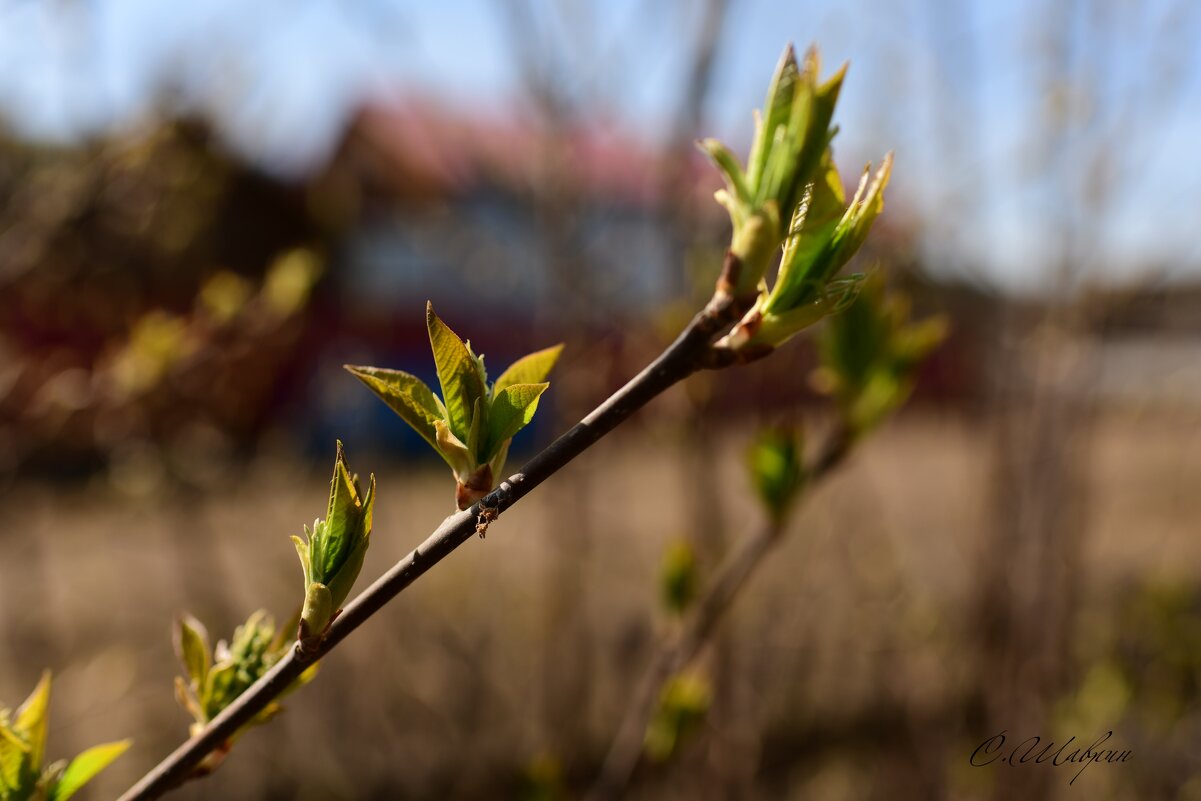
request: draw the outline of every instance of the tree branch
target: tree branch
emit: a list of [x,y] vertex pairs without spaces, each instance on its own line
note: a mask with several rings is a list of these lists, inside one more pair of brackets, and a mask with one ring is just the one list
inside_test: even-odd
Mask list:
[[746,311],[744,302],[719,294],[698,314],[671,345],[645,369],[583,419],[528,462],[490,494],[469,509],[449,516],[420,546],[408,554],[345,607],[316,648],[304,653],[295,647],[265,675],[206,725],[204,729],[178,747],[124,794],[119,801],[143,801],[159,797],[186,781],[206,755],[222,745],[280,694],[315,660],[326,654],[420,576],[472,536],[480,525],[499,515],[662,392],[703,367],[713,339],[727,329]]
[[[707,643],[739,593],[746,585],[765,556],[781,538],[784,528],[781,521],[769,521],[739,544],[722,562],[708,587],[679,631],[660,648],[643,677],[612,742],[599,776],[588,797],[590,801],[607,801],[621,797],[640,763],[646,732],[657,707],[663,685],[689,663]],[[854,440],[846,428],[839,426],[831,434],[807,471],[808,487],[820,481],[843,462]]]

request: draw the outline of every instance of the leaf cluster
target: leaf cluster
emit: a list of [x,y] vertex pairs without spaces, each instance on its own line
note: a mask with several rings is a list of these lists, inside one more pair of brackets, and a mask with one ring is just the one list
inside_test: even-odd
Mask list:
[[730,249],[742,265],[734,285],[726,289],[738,296],[754,291],[784,237],[783,225],[792,218],[809,185],[821,177],[820,169],[836,131],[831,122],[846,70],[845,66],[825,82],[819,81],[820,58],[816,48],[807,51],[803,65],[799,65],[791,44],[784,51],[772,79],[762,113],[755,112],[755,134],[745,170],[726,146],[712,138],[699,143],[723,174],[725,187],[714,196],[728,211],[734,229]]
[[[727,186],[715,196],[729,211],[734,229],[730,251],[741,263],[735,288],[725,288],[739,297],[754,295],[753,303],[737,326],[717,346],[762,355],[824,317],[840,311],[855,298],[861,276],[835,280],[835,276],[859,249],[883,206],[883,192],[891,174],[892,158],[889,154],[873,177],[869,164],[849,204],[829,146],[837,130],[830,125],[846,69],[845,65],[830,80],[819,82],[820,58],[813,48],[799,67],[790,46],[780,61],[770,86],[764,115],[756,114],[756,133],[745,172],[725,146],[711,139],[701,144],[722,171]],[[765,277],[770,261],[779,252],[780,265],[770,290]]]
[[532,353],[516,361],[490,385],[482,356],[474,353],[469,341],[463,341],[435,313],[431,303],[426,306],[427,329],[442,394],[438,396],[417,377],[399,370],[349,365],[345,366],[407,423],[448,463],[456,479],[456,502],[459,509],[465,509],[492,490],[503,469],[512,437],[532,421],[540,397],[550,384],[545,381],[560,355],[562,344]]
[[95,746],[86,750],[70,761],[57,761],[43,768],[48,728],[48,714],[51,686],[51,675],[46,671],[32,693],[16,711],[0,708],[0,801],[65,801],[127,750],[132,741],[126,740]]
[[[177,677],[175,684],[177,701],[194,717],[193,733],[199,730],[268,672],[288,651],[292,643],[292,627],[286,626],[277,630],[274,619],[263,610],[258,610],[236,629],[231,641],[220,640],[212,647],[206,627],[198,620],[186,613],[176,623],[174,637],[176,653],[184,669],[185,677]],[[267,705],[246,728],[263,723],[275,716],[282,709],[277,699]],[[293,688],[308,682],[315,674],[316,664],[299,678]]]

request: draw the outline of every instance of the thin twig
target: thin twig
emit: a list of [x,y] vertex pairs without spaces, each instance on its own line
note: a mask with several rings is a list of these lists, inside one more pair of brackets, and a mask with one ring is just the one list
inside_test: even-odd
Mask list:
[[[628,786],[641,760],[646,732],[656,709],[663,686],[674,675],[687,666],[706,644],[740,592],[747,584],[764,557],[780,539],[784,529],[781,521],[773,520],[765,523],[750,536],[741,541],[719,566],[714,577],[677,634],[664,642],[642,678],[610,747],[599,776],[588,796],[591,801],[609,801],[620,797]],[[831,434],[807,471],[808,486],[812,486],[827,476],[843,462],[854,440],[845,428],[838,427]]]
[[745,304],[727,296],[716,296],[659,357],[587,416],[532,459],[476,505],[448,517],[420,546],[408,554],[345,607],[316,648],[302,655],[296,648],[287,654],[269,672],[208,723],[206,727],[166,757],[118,800],[141,801],[157,798],[184,782],[208,753],[221,746],[291,684],[315,660],[323,656],[424,573],[475,534],[481,511],[486,508],[494,519],[659,394],[706,365],[706,355],[714,338],[729,328],[745,309]]

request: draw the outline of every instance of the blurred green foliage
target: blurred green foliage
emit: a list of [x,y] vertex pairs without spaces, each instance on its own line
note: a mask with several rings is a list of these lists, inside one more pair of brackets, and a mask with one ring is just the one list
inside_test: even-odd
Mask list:
[[51,675],[46,671],[31,696],[15,711],[0,708],[0,801],[66,801],[129,748],[131,740],[115,742],[89,748],[71,761],[58,761],[43,767],[48,730]]
[[699,581],[695,552],[691,543],[684,539],[678,539],[669,544],[664,554],[660,576],[661,596],[665,607],[673,616],[681,616],[690,606],[696,597]]
[[566,801],[571,796],[568,790],[561,763],[557,758],[547,754],[540,754],[530,761],[522,772],[518,782],[517,797],[520,801]]
[[347,221],[309,204],[309,188],[338,207],[340,195],[316,175],[308,186],[287,186],[224,154],[202,123],[164,122],[69,147],[20,143],[0,136],[0,227],[5,255],[0,284],[0,434],[9,456],[0,467],[13,468],[26,464],[71,471],[109,465],[119,472],[127,450],[160,451],[165,468],[170,450],[200,427],[232,443],[244,443],[257,433],[276,398],[276,385],[300,345],[312,290],[325,270],[325,254]]
[[814,373],[814,384],[821,391],[832,396],[842,419],[854,436],[865,433],[902,405],[912,392],[920,362],[947,337],[947,321],[940,316],[912,322],[908,300],[900,293],[886,294],[883,275],[877,273],[865,281],[856,300],[846,310],[830,319],[817,339],[821,365]]
[[748,450],[747,465],[753,487],[773,522],[778,524],[782,522],[804,485],[805,479],[803,460],[803,438],[799,429],[784,427],[769,427],[761,431]]
[[664,762],[676,754],[686,739],[700,727],[710,707],[712,695],[711,682],[697,670],[675,675],[662,688],[656,709],[646,732],[644,747],[647,757],[653,762]]

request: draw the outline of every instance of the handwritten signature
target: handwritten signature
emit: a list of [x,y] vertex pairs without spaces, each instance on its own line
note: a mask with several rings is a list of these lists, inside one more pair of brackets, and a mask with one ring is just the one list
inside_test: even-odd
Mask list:
[[982,767],[997,763],[1011,766],[1049,764],[1056,767],[1079,764],[1079,769],[1068,783],[1072,785],[1088,766],[1098,763],[1112,764],[1130,761],[1132,750],[1116,750],[1100,748],[1114,735],[1110,730],[1088,746],[1069,749],[1076,740],[1075,735],[1057,747],[1055,741],[1047,740],[1043,745],[1043,738],[1032,736],[1025,739],[1010,748],[1006,748],[1007,732],[1003,731],[983,741],[973,752],[969,761],[972,766]]

